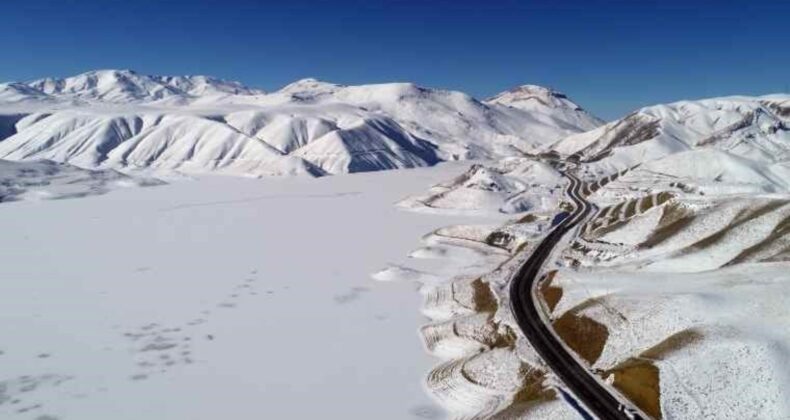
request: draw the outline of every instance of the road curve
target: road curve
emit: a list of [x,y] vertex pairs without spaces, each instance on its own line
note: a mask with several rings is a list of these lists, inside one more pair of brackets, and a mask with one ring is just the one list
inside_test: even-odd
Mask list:
[[571,180],[566,192],[575,205],[574,211],[552,230],[535,249],[532,254],[511,280],[510,293],[512,311],[519,327],[532,346],[556,375],[581,404],[593,415],[601,419],[645,419],[649,418],[637,408],[624,404],[623,400],[617,398],[601,383],[599,379],[575,358],[543,320],[540,313],[540,305],[534,292],[538,276],[544,263],[563,235],[572,229],[590,213],[592,206],[580,195],[581,181],[574,176],[566,173],[565,176]]

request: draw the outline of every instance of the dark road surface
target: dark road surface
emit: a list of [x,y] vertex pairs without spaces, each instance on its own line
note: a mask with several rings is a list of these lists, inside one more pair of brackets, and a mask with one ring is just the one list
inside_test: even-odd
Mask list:
[[516,274],[511,283],[510,294],[512,309],[519,327],[530,343],[550,368],[579,402],[588,410],[589,414],[601,419],[645,419],[649,418],[639,410],[618,400],[593,375],[587,368],[579,363],[560,342],[549,326],[544,323],[540,315],[541,308],[539,302],[533,298],[533,288],[541,271],[542,266],[564,234],[571,230],[590,213],[592,206],[580,195],[581,181],[572,175],[565,174],[571,181],[567,193],[575,205],[574,211],[557,225],[554,229],[537,247],[529,258]]

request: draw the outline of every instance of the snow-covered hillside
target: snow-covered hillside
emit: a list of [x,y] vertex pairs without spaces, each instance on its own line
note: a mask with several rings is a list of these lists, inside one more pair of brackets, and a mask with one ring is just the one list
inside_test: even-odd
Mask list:
[[610,123],[591,131],[566,137],[551,147],[561,155],[572,155],[601,173],[612,172],[669,155],[694,149],[714,149],[757,162],[770,163],[790,160],[790,95],[770,95],[761,97],[729,97],[680,102],[643,108],[619,120]]
[[74,198],[104,194],[113,189],[135,186],[150,186],[164,184],[160,181],[138,177],[130,177],[112,170],[89,170],[78,168],[68,164],[58,163],[47,161],[25,162],[16,162],[0,160],[0,202],[31,200],[44,200]]
[[[557,244],[534,289],[538,309],[556,334],[578,358],[580,364],[653,418],[712,419],[790,419],[788,307],[790,255],[790,177],[790,95],[774,95],[759,97],[733,97],[681,102],[645,108],[600,128],[567,137],[538,154],[474,166],[466,173],[400,203],[406,207],[433,213],[517,213],[517,218],[502,226],[458,226],[441,229],[426,237],[426,249],[411,253],[414,258],[458,258],[455,275],[389,270],[378,275],[389,279],[417,277],[425,283],[423,313],[432,320],[421,329],[426,349],[442,361],[427,375],[426,384],[432,395],[458,418],[580,418],[575,408],[563,401],[558,390],[569,393],[523,335],[510,310],[510,287],[513,276],[563,213],[573,208],[564,187],[568,181],[563,172],[583,179],[579,194],[594,206],[593,212]],[[496,99],[519,106],[511,94]],[[547,98],[525,100],[527,105]]]
[[596,128],[601,122],[558,92],[534,86],[523,86],[483,102],[461,92],[425,88],[409,83],[344,86],[304,78],[268,95],[240,84],[202,76],[167,77],[142,75],[129,70],[101,70],[63,79],[44,79],[26,83],[0,84],[0,129],[0,159],[22,160],[45,159],[70,163],[87,168],[150,169],[194,173],[215,172],[250,176],[296,174],[319,175],[433,165],[442,160],[487,159],[534,151],[565,136]]
[[605,122],[596,118],[592,119],[580,106],[569,99],[565,94],[549,88],[535,85],[522,85],[501,93],[484,101],[491,105],[501,105],[528,112],[537,116],[544,115],[547,121],[560,119],[570,126],[577,126],[590,130]]

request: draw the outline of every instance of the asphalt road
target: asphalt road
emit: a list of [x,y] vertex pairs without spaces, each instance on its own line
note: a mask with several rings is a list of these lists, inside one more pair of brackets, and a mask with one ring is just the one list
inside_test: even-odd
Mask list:
[[579,363],[560,342],[549,326],[544,323],[540,315],[540,303],[533,299],[533,290],[542,267],[555,245],[559,242],[563,235],[572,229],[590,213],[592,206],[580,195],[581,181],[572,175],[566,174],[571,182],[566,192],[575,205],[574,211],[560,223],[553,230],[537,247],[512,280],[510,290],[511,306],[518,325],[530,343],[551,369],[578,401],[588,410],[587,414],[602,419],[643,419],[650,418],[632,406],[626,406],[609,392],[586,367]]

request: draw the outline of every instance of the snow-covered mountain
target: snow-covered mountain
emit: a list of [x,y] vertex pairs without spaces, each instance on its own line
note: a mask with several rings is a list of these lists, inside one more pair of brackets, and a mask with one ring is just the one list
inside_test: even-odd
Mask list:
[[[311,79],[300,80],[269,94],[239,84],[202,76],[171,77],[142,75],[128,70],[102,70],[67,78],[0,85],[0,114],[13,115],[16,122],[1,134],[0,159],[24,160],[47,159],[91,168],[176,170],[186,172],[219,172],[255,176],[305,173],[317,175],[432,165],[441,160],[488,159],[539,150],[549,143],[599,126],[601,122],[558,92],[533,86],[519,88],[483,102],[461,92],[426,88],[409,83],[344,86]],[[524,105],[530,95],[538,99],[534,104]]]
[[506,91],[485,100],[486,105],[501,105],[538,115],[543,115],[548,119],[560,119],[571,126],[577,126],[592,129],[605,122],[592,116],[568,98],[565,94],[549,88],[535,85],[522,85]]
[[[643,108],[621,119],[587,132],[569,136],[552,145],[551,149],[562,155],[572,155],[601,172],[611,172],[679,153],[694,150],[715,150],[723,152],[718,154],[708,153],[712,160],[720,160],[729,155],[755,162],[760,165],[769,165],[790,160],[790,95],[769,95],[761,97],[729,97],[680,102]],[[705,164],[712,161],[703,158],[697,164]]]
[[140,102],[155,102],[159,101],[183,103],[191,99],[208,96],[245,95],[261,95],[263,91],[249,88],[237,82],[226,81],[206,76],[155,76],[143,75],[131,70],[97,70],[75,76],[61,79],[45,78],[23,84],[35,91],[64,100],[126,104]]
[[[521,331],[509,304],[515,278],[564,212],[571,211],[568,186],[579,186],[576,195],[593,205],[593,210],[556,244],[532,290],[541,318],[576,356],[580,364],[651,418],[707,419],[790,418],[789,368],[790,330],[774,328],[790,322],[787,297],[790,292],[790,239],[790,94],[755,97],[729,97],[651,106],[591,131],[566,137],[537,155],[508,158],[473,166],[465,173],[400,203],[403,208],[449,215],[519,214],[504,225],[449,226],[425,236],[426,247],[410,253],[413,258],[445,257],[454,261],[455,272],[437,274],[391,266],[376,274],[377,279],[389,281],[419,279],[423,284],[423,313],[431,320],[420,329],[426,350],[442,360],[426,375],[426,389],[456,418],[579,418],[579,414],[550,388],[552,372]],[[523,101],[515,94],[505,93],[495,99],[517,106],[541,103],[527,92]],[[577,185],[568,174],[581,180]]]

